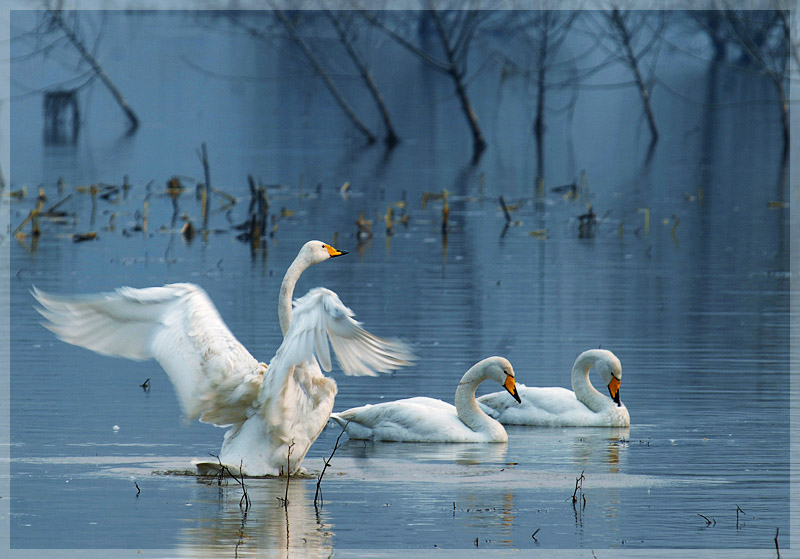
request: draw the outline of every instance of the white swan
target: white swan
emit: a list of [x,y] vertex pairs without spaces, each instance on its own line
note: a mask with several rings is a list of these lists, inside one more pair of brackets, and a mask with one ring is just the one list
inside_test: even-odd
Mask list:
[[[309,241],[303,246],[285,274],[279,294],[279,320],[285,338],[268,366],[258,362],[230,332],[206,293],[200,287],[187,283],[140,289],[122,287],[113,292],[71,297],[54,296],[33,288],[33,294],[42,307],[36,309],[50,322],[43,324],[64,341],[103,354],[139,360],[155,358],[168,374],[186,417],[231,428],[226,433],[218,459],[231,469],[250,475],[277,475],[298,472],[302,459],[329,419],[337,389],[335,381],[324,376],[320,369],[332,370],[328,339],[344,372],[353,375],[374,375],[410,364],[413,355],[402,342],[381,339],[362,329],[333,291],[316,287],[295,302],[294,317],[291,304],[294,287],[302,272],[312,265],[346,253],[319,241]],[[197,462],[198,470],[210,469],[218,462]]]
[[[478,397],[478,403],[483,410],[503,424],[568,427],[577,426],[626,427],[631,424],[627,408],[620,402],[619,393],[622,372],[620,360],[610,351],[599,349],[584,351],[576,360],[572,370],[572,391],[559,387],[528,387],[521,384],[517,388],[522,401],[520,406],[515,404],[501,391]],[[600,393],[589,381],[589,372],[592,367],[597,371],[608,388],[610,397]]]
[[344,428],[351,439],[364,439],[384,441],[423,442],[507,442],[508,438],[504,427],[479,409],[475,397],[476,388],[483,380],[491,379],[503,385],[510,394],[518,400],[513,368],[507,359],[495,356],[484,359],[473,366],[464,374],[455,392],[455,406],[436,399],[425,397],[416,397],[372,405],[367,405],[332,414],[331,418]]

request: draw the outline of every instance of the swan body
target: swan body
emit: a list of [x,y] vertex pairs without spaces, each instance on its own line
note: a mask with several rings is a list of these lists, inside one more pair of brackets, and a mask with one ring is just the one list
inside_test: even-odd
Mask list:
[[518,399],[513,368],[504,357],[489,357],[477,363],[464,374],[455,392],[455,406],[437,399],[425,397],[416,397],[372,405],[367,405],[332,414],[331,418],[344,428],[351,439],[363,439],[385,441],[462,443],[467,442],[507,442],[508,438],[503,426],[479,409],[475,397],[476,388],[483,380],[492,379],[504,386],[513,397]]
[[310,241],[303,246],[284,276],[279,297],[279,320],[285,338],[268,365],[257,361],[231,333],[204,290],[195,284],[183,283],[140,289],[122,287],[108,293],[63,297],[45,293],[33,287],[32,293],[42,307],[36,309],[49,321],[43,324],[64,341],[102,354],[140,360],[155,358],[170,377],[185,417],[231,428],[226,432],[218,461],[196,463],[200,472],[221,464],[247,475],[274,475],[298,473],[303,458],[328,421],[337,390],[335,381],[323,375],[332,368],[329,342],[344,373],[352,375],[374,375],[408,365],[414,356],[403,342],[379,338],[364,330],[334,292],[324,288],[314,288],[292,305],[293,288],[303,271],[312,265],[346,253],[319,241]]
[[[610,351],[599,349],[584,351],[576,360],[572,370],[572,391],[559,387],[530,387],[519,384],[518,388],[521,404],[516,406],[503,391],[483,395],[478,400],[481,409],[504,425],[514,424],[521,425],[567,427],[573,426],[626,427],[630,425],[629,411],[619,400],[619,390],[622,372],[620,360]],[[602,394],[594,388],[589,380],[589,372],[594,367],[608,387],[609,395]]]

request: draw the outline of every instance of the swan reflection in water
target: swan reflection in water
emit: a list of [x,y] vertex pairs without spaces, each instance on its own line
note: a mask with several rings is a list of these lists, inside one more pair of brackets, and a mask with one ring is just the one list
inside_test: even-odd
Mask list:
[[362,469],[370,469],[376,467],[377,463],[393,463],[423,460],[427,462],[450,462],[460,465],[500,464],[505,462],[508,447],[508,443],[483,444],[475,443],[406,443],[359,440],[345,440],[335,455],[340,458],[349,457],[353,458],[352,467]]
[[558,466],[579,470],[584,469],[600,472],[619,473],[624,465],[626,452],[630,435],[630,427],[593,428],[538,428],[506,425],[509,436],[509,453],[519,464],[529,464],[531,468],[549,469]]
[[[199,489],[197,498],[209,506],[211,499],[216,499],[219,511],[214,516],[197,519],[193,525],[182,531],[176,551],[178,556],[203,558],[264,556],[267,551],[269,557],[282,558],[296,557],[323,558],[331,557],[333,550],[331,525],[323,523],[321,508],[318,512],[313,503],[316,480],[290,477],[288,492],[285,478],[245,478],[245,485],[250,501],[250,507],[240,506],[242,495],[241,486],[231,478],[225,478],[219,486],[216,477],[198,478]],[[281,500],[288,497],[288,504],[284,507]]]
[[353,458],[351,468],[372,469],[379,462],[395,463],[400,462],[449,462],[459,465],[506,465],[511,464],[524,469],[541,470],[590,468],[611,473],[618,472],[623,464],[630,435],[630,427],[608,428],[540,428],[510,425],[506,427],[510,442],[501,444],[441,443],[405,443],[353,440],[343,443],[337,453],[338,458]]

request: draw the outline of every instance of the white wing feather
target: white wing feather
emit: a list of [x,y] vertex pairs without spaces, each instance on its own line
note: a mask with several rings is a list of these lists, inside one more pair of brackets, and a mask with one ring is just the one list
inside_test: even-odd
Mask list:
[[283,431],[287,443],[296,424],[315,425],[310,430],[315,432],[312,441],[324,427],[331,411],[336,390],[335,383],[323,375],[315,357],[326,371],[331,371],[330,343],[344,372],[353,375],[375,375],[379,372],[387,372],[412,363],[414,355],[403,342],[379,338],[364,330],[334,292],[324,288],[314,288],[303,297],[294,301],[294,308],[290,327],[270,364],[259,392],[258,405],[261,414],[274,431]]
[[316,355],[324,371],[330,371],[332,367],[328,339],[345,374],[375,376],[381,372],[388,372],[411,364],[415,358],[410,349],[401,341],[380,338],[364,330],[359,323],[353,319],[354,313],[342,303],[336,293],[325,288],[314,288],[301,298],[294,301],[294,308],[291,325],[280,349],[290,364],[298,364],[310,360]]
[[175,387],[185,415],[190,419],[200,416],[201,420],[221,425],[243,421],[261,383],[264,369],[233,335],[206,294],[199,286],[183,283],[143,289],[123,287],[109,293],[69,297],[50,295],[33,287],[33,295],[43,307],[37,309],[49,322],[43,324],[65,342],[87,348],[101,354],[140,360],[155,358],[164,369]]

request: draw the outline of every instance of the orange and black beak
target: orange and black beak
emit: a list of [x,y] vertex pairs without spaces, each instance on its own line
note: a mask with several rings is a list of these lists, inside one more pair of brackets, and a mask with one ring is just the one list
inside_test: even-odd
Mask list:
[[348,254],[348,252],[346,251],[341,251],[337,249],[330,245],[324,245],[324,246],[328,252],[331,258]]
[[505,389],[511,394],[518,403],[522,403],[518,393],[515,383],[514,377],[507,375],[504,385]]
[[613,376],[608,385],[609,392],[613,401],[619,406],[621,406],[619,391],[620,393],[620,380]]

